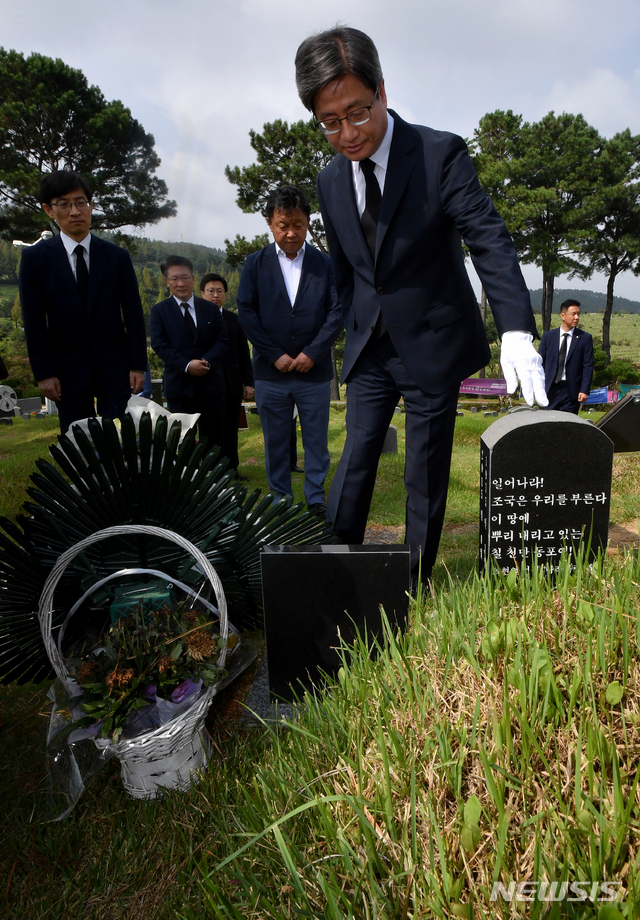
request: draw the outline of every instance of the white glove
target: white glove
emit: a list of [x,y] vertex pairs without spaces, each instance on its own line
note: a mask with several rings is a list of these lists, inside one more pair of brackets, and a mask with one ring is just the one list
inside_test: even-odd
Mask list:
[[535,400],[540,406],[544,407],[548,405],[548,399],[546,395],[545,377],[541,358],[533,347],[533,336],[528,333],[511,331],[503,334],[500,361],[503,370],[508,392],[513,393],[517,387],[519,378],[524,398],[529,406],[533,406]]

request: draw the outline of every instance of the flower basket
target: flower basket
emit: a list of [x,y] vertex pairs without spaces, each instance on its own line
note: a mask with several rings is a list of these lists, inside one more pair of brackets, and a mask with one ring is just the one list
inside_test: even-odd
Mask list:
[[[161,726],[132,738],[121,737],[114,741],[108,738],[96,738],[94,744],[104,754],[115,754],[120,761],[123,784],[129,795],[138,798],[155,798],[164,787],[183,791],[190,787],[195,772],[207,764],[211,751],[211,745],[204,731],[204,721],[211,702],[217,691],[217,683],[204,688],[191,706]],[[212,588],[218,604],[220,636],[224,643],[217,660],[217,667],[224,668],[227,652],[226,643],[229,631],[225,595],[219,578],[204,554],[190,542],[174,532],[154,526],[133,524],[110,527],[95,533],[71,547],[58,558],[45,583],[40,600],[38,616],[45,649],[58,678],[71,697],[79,688],[69,671],[66,663],[53,638],[51,631],[54,592],[59,581],[69,563],[89,546],[107,538],[120,535],[143,534],[159,537],[176,543],[197,560]]]

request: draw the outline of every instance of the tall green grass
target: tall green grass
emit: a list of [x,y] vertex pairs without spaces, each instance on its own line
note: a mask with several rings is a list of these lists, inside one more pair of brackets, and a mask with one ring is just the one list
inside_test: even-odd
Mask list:
[[[517,905],[490,901],[494,881],[621,881],[619,911],[623,917],[637,917],[640,898],[637,851],[640,810],[637,767],[640,750],[638,699],[640,618],[637,607],[640,560],[631,555],[608,569],[601,562],[571,572],[566,564],[553,580],[540,573],[473,576],[466,585],[452,582],[416,608],[411,630],[404,636],[387,635],[386,650],[371,661],[362,642],[329,693],[307,697],[298,721],[271,730],[271,745],[248,784],[227,773],[224,810],[211,803],[212,836],[219,842],[200,859],[207,916],[219,918],[348,917],[508,917]],[[565,902],[520,904],[529,917],[595,917],[594,905]]]

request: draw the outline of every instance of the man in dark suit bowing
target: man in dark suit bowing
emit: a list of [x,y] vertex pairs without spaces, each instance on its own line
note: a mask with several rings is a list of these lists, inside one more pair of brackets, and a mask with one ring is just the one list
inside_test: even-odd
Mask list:
[[215,304],[219,308],[226,328],[229,344],[223,363],[223,368],[226,388],[225,395],[224,432],[223,453],[229,458],[231,466],[236,472],[236,478],[240,480],[247,479],[238,473],[239,460],[238,451],[238,428],[242,399],[252,399],[254,394],[254,381],[252,365],[248,342],[240,326],[237,314],[223,307],[228,289],[227,280],[217,273],[206,273],[200,281],[200,289],[203,299]]
[[309,509],[323,518],[326,510],[324,483],[329,466],[328,429],[332,367],[330,350],[343,324],[342,312],[336,297],[330,258],[305,242],[311,211],[306,197],[294,186],[283,186],[270,195],[265,212],[275,242],[248,257],[243,268],[237,298],[240,323],[254,349],[255,395],[264,435],[267,478],[271,491],[279,496],[292,496],[290,461],[290,440],[294,406],[298,407],[305,457],[305,499]]
[[152,307],[150,317],[151,346],[164,363],[163,388],[168,408],[172,412],[200,414],[198,425],[200,437],[206,438],[210,447],[223,445],[225,384],[222,364],[229,342],[218,306],[193,295],[194,283],[193,266],[190,260],[181,256],[171,256],[160,266],[172,296]]
[[121,418],[131,393],[141,392],[147,359],[145,326],[136,277],[128,252],[89,233],[93,208],[91,187],[81,175],[69,170],[58,170],[44,177],[40,189],[40,198],[44,211],[61,229],[58,235],[24,249],[21,256],[19,286],[25,333],[32,371],[43,396],[57,403],[61,432],[65,433],[72,422],[95,415],[95,399],[99,416]]
[[594,367],[594,356],[592,335],[578,328],[580,317],[580,302],[571,298],[563,302],[560,307],[561,327],[543,333],[538,352],[543,362],[547,394],[549,401],[548,408],[578,414],[580,405],[586,401],[590,390]]
[[300,98],[338,154],[318,177],[318,195],[336,279],[337,293],[347,314],[343,377],[347,384],[347,440],[330,492],[327,516],[345,543],[362,543],[381,450],[396,402],[403,396],[406,415],[406,541],[411,544],[413,579],[417,579],[421,557],[423,581],[429,578],[435,560],[444,516],[459,382],[489,362],[489,350],[478,306],[465,269],[460,237],[464,238],[486,291],[503,341],[502,366],[512,391],[519,375],[527,402],[546,402],[541,364],[531,342],[536,330],[528,293],[507,228],[481,190],[463,140],[451,134],[405,123],[395,112],[387,112],[387,96],[376,48],[368,35],[351,28],[337,27],[303,41],[296,55],[296,80]]

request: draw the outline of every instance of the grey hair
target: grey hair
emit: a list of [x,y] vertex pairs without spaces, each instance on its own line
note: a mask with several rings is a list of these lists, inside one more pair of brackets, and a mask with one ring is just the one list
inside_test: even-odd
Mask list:
[[372,40],[363,32],[353,28],[337,25],[331,29],[311,36],[299,46],[295,60],[297,90],[302,103],[312,113],[315,95],[326,85],[347,75],[352,75],[360,80],[367,87],[375,91],[383,80],[383,76],[377,50]]

